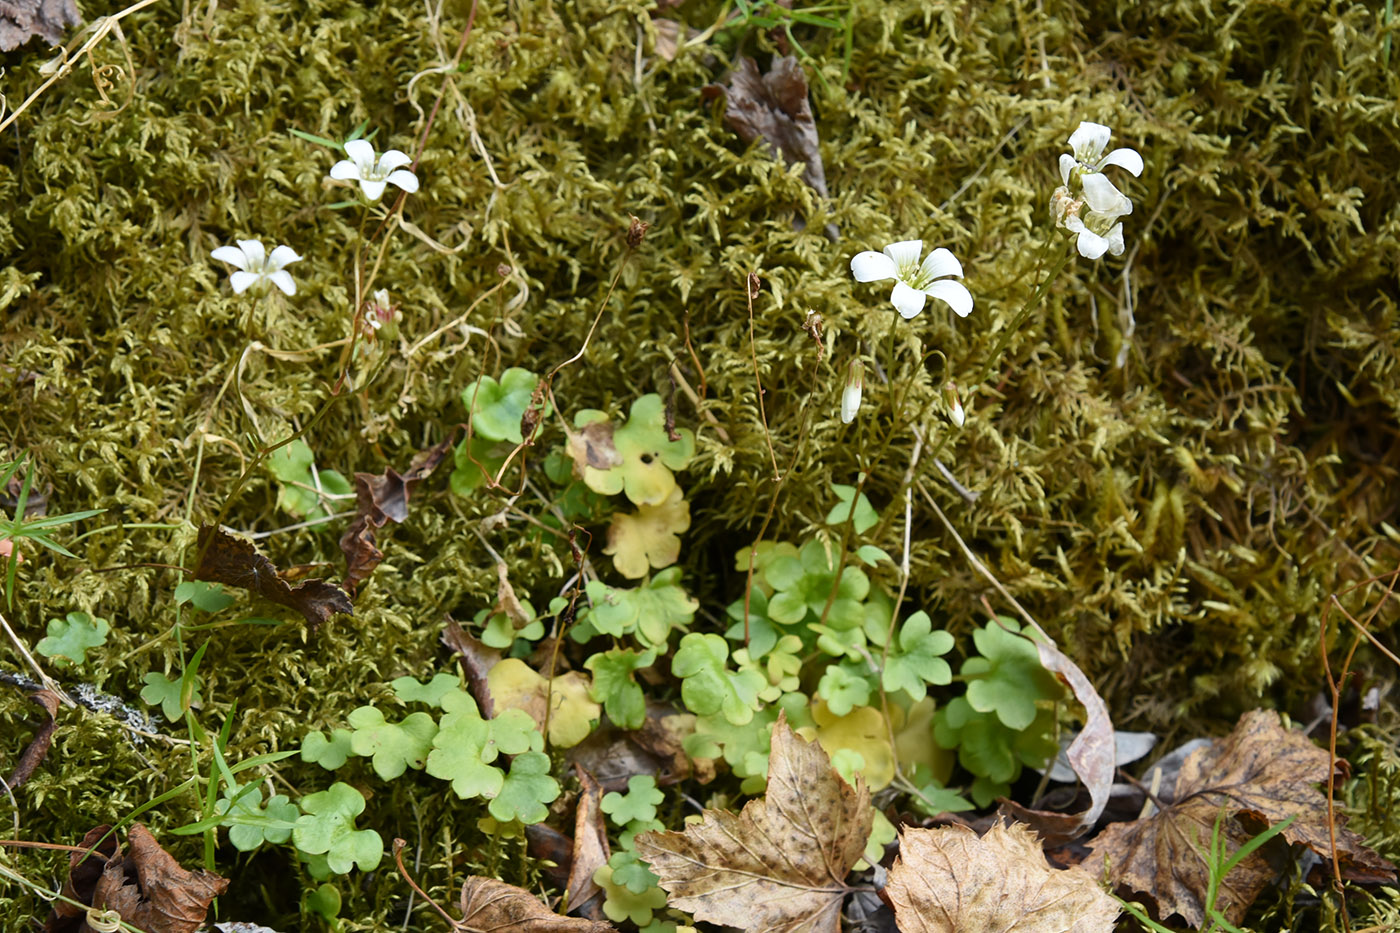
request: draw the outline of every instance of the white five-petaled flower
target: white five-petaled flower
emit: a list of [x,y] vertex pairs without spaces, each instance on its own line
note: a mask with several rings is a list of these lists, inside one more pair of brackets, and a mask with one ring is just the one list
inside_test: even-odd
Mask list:
[[1124,248],[1120,218],[1132,212],[1133,204],[1102,172],[1108,165],[1117,165],[1137,177],[1145,167],[1141,155],[1134,149],[1121,147],[1104,154],[1111,136],[1110,127],[1083,121],[1068,139],[1072,154],[1061,154],[1059,164],[1063,185],[1054,192],[1051,199],[1051,211],[1057,225],[1076,236],[1076,247],[1084,258],[1097,259],[1107,252],[1120,256]]
[[945,248],[934,249],[921,263],[922,240],[893,242],[881,252],[865,251],[858,253],[851,261],[851,271],[858,282],[896,279],[890,299],[903,318],[911,319],[921,312],[929,295],[947,304],[961,317],[967,316],[974,306],[971,294],[963,284],[945,279],[949,276],[963,277],[962,264]]
[[349,158],[335,163],[330,172],[330,177],[337,180],[357,180],[366,198],[371,201],[377,201],[382,195],[387,184],[393,184],[408,193],[416,192],[420,186],[414,173],[402,167],[411,164],[412,160],[406,153],[396,149],[387,150],[377,158],[371,144],[362,138],[344,143],[344,149]]
[[299,261],[302,257],[286,245],[277,246],[269,256],[260,242],[256,240],[237,240],[237,246],[221,246],[211,252],[212,258],[235,265],[238,270],[231,273],[230,281],[235,294],[240,294],[251,288],[257,293],[266,291],[269,284],[274,285],[288,296],[296,294],[296,284],[284,267],[293,262]]

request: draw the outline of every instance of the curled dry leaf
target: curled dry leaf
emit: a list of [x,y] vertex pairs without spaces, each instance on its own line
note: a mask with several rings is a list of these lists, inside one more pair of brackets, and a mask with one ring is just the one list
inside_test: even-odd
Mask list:
[[597,869],[607,864],[610,854],[606,825],[600,806],[603,793],[601,786],[585,768],[576,764],[575,768],[580,784],[580,790],[575,817],[575,828],[566,897],[569,911],[598,919],[596,915],[600,908],[598,897],[603,891],[592,878]]
[[[149,933],[192,933],[202,925],[212,900],[228,889],[228,880],[201,870],[187,871],[159,845],[143,824],[135,823],[128,833],[129,852],[124,853],[110,837],[90,858],[75,852],[70,858],[70,876],[63,893],[99,910],[115,910],[124,922]],[[87,930],[84,910],[59,902],[45,927],[48,933],[76,933]],[[110,827],[100,826],[85,835],[82,845],[90,848]]]
[[30,694],[28,698],[44,710],[47,718],[41,725],[20,756],[15,768],[6,783],[11,790],[17,789],[29,779],[48,753],[56,725],[57,712],[61,701],[57,693],[47,688]]
[[469,875],[463,883],[460,903],[462,918],[454,923],[455,933],[572,933],[617,933],[610,923],[580,918],[565,917],[553,912],[528,891],[497,880]]
[[457,433],[455,428],[444,441],[418,453],[405,473],[401,474],[390,466],[381,474],[356,473],[354,479],[357,501],[357,515],[340,539],[339,545],[347,560],[346,587],[353,593],[383,560],[383,553],[377,548],[377,531],[390,521],[401,524],[408,516],[408,502],[414,488],[434,471],[451,450]]
[[353,614],[353,607],[347,594],[337,586],[325,580],[311,580],[292,586],[282,577],[274,564],[256,550],[252,543],[232,535],[215,526],[205,525],[200,528],[198,536],[199,560],[194,572],[194,579],[237,587],[259,595],[277,604],[294,609],[302,614],[314,629],[337,613]]
[[62,43],[64,31],[67,27],[81,22],[81,17],[73,0],[8,0],[0,3],[0,51],[7,52],[19,47],[35,36],[42,38],[52,47]]
[[1085,707],[1087,719],[1083,729],[1070,745],[1066,753],[1068,762],[1089,793],[1091,805],[1080,814],[1066,814],[1030,809],[1005,800],[1001,807],[1016,818],[1028,824],[1044,836],[1047,845],[1058,845],[1076,838],[1093,827],[1108,803],[1116,768],[1115,737],[1114,728],[1104,702],[1080,668],[1049,641],[1036,639],[1035,643],[1041,664],[1070,687],[1075,697]]
[[952,933],[971,930],[995,930],[1010,933],[1109,933],[1120,911],[1116,901],[1098,887],[1093,877],[1081,869],[1056,870],[1048,866],[1035,834],[1022,825],[997,823],[981,838],[965,826],[907,830],[900,835],[900,853],[890,872],[885,892],[894,909],[899,928],[906,933]]
[[501,659],[500,652],[487,646],[464,631],[458,623],[449,619],[441,638],[443,644],[456,653],[467,683],[468,689],[478,706],[482,719],[492,719],[496,714],[496,705],[489,686],[489,672]]
[[[1105,872],[1113,881],[1154,899],[1162,916],[1178,914],[1193,926],[1202,926],[1212,905],[1236,924],[1257,896],[1278,874],[1259,849],[1248,856],[1222,881],[1217,905],[1206,904],[1209,876],[1205,855],[1218,817],[1227,857],[1262,830],[1291,816],[1296,818],[1281,834],[1289,843],[1304,844],[1327,859],[1331,852],[1326,800],[1316,784],[1326,781],[1333,762],[1329,753],[1315,745],[1299,731],[1285,728],[1276,712],[1259,709],[1243,715],[1232,733],[1192,752],[1181,768],[1173,791],[1163,790],[1158,797],[1171,803],[1151,817],[1110,826],[1090,843],[1093,852],[1082,866],[1096,877]],[[1395,868],[1366,846],[1359,835],[1338,825],[1336,835],[1342,868],[1375,880],[1395,880]]]
[[844,879],[863,852],[872,822],[869,793],[861,778],[854,789],[835,772],[820,745],[797,737],[781,713],[773,731],[766,798],[748,802],[740,814],[707,809],[702,821],[681,832],[649,832],[636,836],[637,850],[669,893],[668,904],[707,922],[772,933],[838,933],[842,901],[851,890]]

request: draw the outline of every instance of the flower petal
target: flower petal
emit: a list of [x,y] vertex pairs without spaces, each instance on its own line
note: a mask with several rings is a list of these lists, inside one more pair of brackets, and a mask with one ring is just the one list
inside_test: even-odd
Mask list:
[[848,424],[854,420],[859,410],[862,396],[862,387],[858,385],[844,387],[841,399],[840,416],[843,423]]
[[229,263],[241,269],[246,269],[247,263],[247,258],[244,251],[234,246],[222,246],[215,249],[210,253],[213,259]]
[[269,277],[270,281],[289,297],[296,294],[296,284],[287,271],[280,270],[272,273]]
[[364,139],[355,139],[344,144],[344,150],[352,161],[363,170],[372,169],[375,164],[375,155],[372,145]]
[[1144,166],[1142,156],[1135,149],[1123,147],[1114,150],[1100,160],[1096,167],[1100,170],[1107,165],[1116,165],[1125,169],[1135,176],[1140,176]]
[[1115,256],[1119,256],[1123,254],[1125,247],[1123,235],[1123,225],[1119,222],[1108,232],[1105,238],[1108,246],[1108,251]]
[[1101,214],[1116,216],[1124,216],[1132,212],[1132,202],[1115,187],[1104,175],[1095,173],[1085,175],[1082,180],[1086,202],[1092,211]]
[[1072,171],[1078,163],[1072,155],[1062,153],[1059,157],[1059,166],[1062,179],[1062,184],[1066,186],[1070,185],[1070,175]]
[[230,282],[235,294],[241,294],[257,282],[262,277],[256,274],[244,271],[234,271],[230,277]]
[[1108,248],[1109,244],[1107,240],[1085,229],[1078,234],[1076,245],[1079,254],[1086,259],[1095,260],[1101,257]]
[[960,283],[948,280],[934,282],[924,290],[927,294],[948,304],[959,317],[965,317],[973,310],[973,299],[968,289]]
[[922,248],[922,240],[907,240],[890,244],[883,250],[884,254],[894,261],[897,266],[914,265],[918,263]]
[[280,270],[287,265],[302,259],[293,249],[285,245],[280,245],[273,250],[266,267],[267,271],[275,271]]
[[258,270],[262,268],[266,257],[265,249],[259,240],[237,240],[238,246],[245,255],[247,262],[245,269]]
[[391,173],[386,180],[389,183],[397,186],[409,194],[417,191],[419,187],[419,181],[413,173],[406,170],[398,170]]
[[362,178],[359,183],[362,191],[369,201],[377,201],[382,195],[386,186],[386,181],[367,180]]
[[897,310],[904,319],[911,319],[921,312],[926,302],[926,293],[914,289],[901,281],[896,283],[891,295],[891,300]]
[[351,180],[360,178],[360,169],[355,163],[349,160],[342,160],[334,164],[329,174],[331,178],[339,180]]
[[850,266],[854,278],[859,282],[866,282],[882,280],[892,278],[896,275],[897,268],[893,260],[882,253],[871,251],[862,251],[852,258]]
[[391,149],[384,152],[378,159],[377,168],[382,172],[387,173],[411,163],[412,159],[406,153],[396,149]]
[[1111,137],[1111,129],[1104,125],[1086,121],[1081,123],[1069,138],[1068,143],[1078,159],[1087,162],[1094,162],[1107,145]]
[[923,280],[941,278],[947,276],[963,277],[963,271],[960,263],[947,248],[938,248],[931,252],[925,259],[920,268],[919,278]]

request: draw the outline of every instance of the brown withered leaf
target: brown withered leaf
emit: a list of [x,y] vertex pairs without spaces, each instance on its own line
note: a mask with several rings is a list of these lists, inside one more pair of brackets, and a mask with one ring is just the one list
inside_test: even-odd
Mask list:
[[457,433],[455,428],[444,441],[417,453],[407,471],[401,474],[390,466],[381,474],[355,473],[354,480],[357,498],[357,515],[340,539],[339,546],[346,557],[347,571],[344,585],[352,594],[383,560],[383,553],[377,548],[377,531],[390,521],[401,523],[407,519],[409,499],[415,487],[432,473],[451,450]]
[[804,181],[825,199],[828,193],[816,126],[808,98],[808,83],[801,65],[795,56],[774,59],[769,72],[761,76],[753,58],[741,57],[727,87],[723,88],[727,98],[725,121],[746,143],[762,138],[787,164],[800,163],[804,165]]
[[1093,827],[1108,803],[1116,769],[1115,733],[1106,705],[1084,673],[1051,642],[1036,640],[1036,647],[1042,665],[1066,683],[1086,711],[1087,717],[1084,728],[1067,749],[1066,758],[1090,795],[1090,807],[1078,814],[1033,810],[1010,801],[1003,801],[1002,808],[1016,818],[1028,824],[1043,836],[1046,845],[1056,846],[1076,838]]
[[862,778],[854,789],[835,772],[820,745],[795,736],[782,713],[774,726],[766,797],[747,803],[741,813],[706,809],[703,821],[680,832],[649,832],[636,836],[637,850],[670,895],[668,905],[692,913],[697,920],[773,933],[838,933],[842,901],[850,889],[844,880],[866,845],[872,821],[869,792]]
[[67,27],[81,22],[81,17],[73,0],[0,0],[0,51],[8,52],[24,44],[33,37],[41,37],[51,46],[62,44],[64,31]]
[[[229,882],[219,876],[199,870],[188,871],[163,849],[144,825],[135,822],[128,833],[129,851],[123,853],[114,843],[86,899],[78,898],[100,910],[115,910],[124,922],[149,933],[192,933],[202,925],[212,900],[227,889]],[[69,906],[76,915],[60,918],[56,909],[46,928],[50,933],[77,933],[88,929],[82,913]],[[93,874],[89,865],[99,862],[95,855],[70,872],[69,883],[80,896]],[[85,836],[84,844],[89,845],[106,830],[104,826]],[[72,860],[80,860],[82,856],[75,853]],[[76,881],[82,871],[82,882]]]
[[1064,870],[1050,868],[1034,833],[1020,824],[996,822],[980,840],[972,829],[957,825],[938,828],[905,830],[900,836],[899,855],[889,874],[885,893],[893,906],[899,929],[905,933],[952,933],[970,930],[995,930],[1010,933],[1038,933],[1055,930],[1064,933],[1110,933],[1120,910],[1116,901],[1098,887],[1093,877],[1077,867]]
[[[1106,869],[1111,880],[1154,899],[1162,917],[1177,913],[1193,926],[1200,926],[1207,918],[1208,872],[1205,857],[1216,821],[1224,811],[1221,826],[1227,857],[1265,828],[1292,816],[1296,820],[1281,833],[1287,842],[1305,845],[1326,858],[1331,856],[1325,795],[1315,785],[1326,781],[1333,762],[1328,752],[1316,746],[1299,731],[1285,728],[1276,712],[1259,709],[1243,715],[1230,735],[1196,750],[1185,760],[1172,791],[1158,794],[1170,804],[1149,818],[1111,825],[1090,843],[1093,852],[1082,866],[1097,878]],[[1239,922],[1257,895],[1279,874],[1265,857],[1266,846],[1247,857],[1221,882],[1219,909],[1231,923]],[[1336,834],[1342,870],[1354,870],[1371,878],[1395,880],[1395,868],[1366,846],[1360,836],[1338,825]]]
[[573,933],[617,933],[610,923],[580,918],[565,917],[553,912],[528,891],[497,880],[470,875],[464,882],[460,899],[462,918],[454,923],[456,933]]
[[496,706],[489,685],[489,672],[501,659],[501,654],[465,632],[458,623],[449,619],[441,637],[443,644],[456,653],[467,683],[468,690],[476,702],[482,718],[491,719],[496,715]]
[[334,584],[323,580],[311,580],[292,586],[281,576],[273,563],[257,551],[251,542],[236,537],[214,526],[206,525],[200,528],[198,536],[199,560],[194,572],[194,579],[242,588],[278,604],[299,611],[314,629],[337,613],[353,614],[353,607],[347,594]]
[[47,688],[30,694],[28,698],[44,710],[47,717],[23,751],[7,783],[8,787],[12,790],[19,788],[29,779],[47,754],[57,725],[56,718],[60,702],[58,694]]
[[580,790],[575,817],[575,828],[566,897],[570,913],[581,913],[596,919],[601,906],[598,897],[603,891],[593,880],[593,875],[597,869],[606,864],[611,854],[607,836],[607,829],[600,806],[603,793],[601,786],[584,767],[574,764],[580,784]]
[[83,905],[91,905],[94,891],[107,860],[119,852],[120,848],[115,836],[107,836],[112,826],[104,824],[89,830],[78,844],[85,850],[96,848],[93,852],[74,852],[69,854],[70,868],[60,893],[69,900],[54,900],[53,909],[45,924],[45,933],[74,933],[81,930],[87,933],[85,922],[85,908],[68,902],[73,901]]

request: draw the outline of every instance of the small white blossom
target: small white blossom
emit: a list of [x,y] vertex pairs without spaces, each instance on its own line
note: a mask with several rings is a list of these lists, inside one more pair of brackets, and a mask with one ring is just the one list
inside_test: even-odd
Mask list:
[[1125,214],[1112,211],[1101,211],[1093,209],[1093,202],[1074,198],[1065,187],[1060,186],[1052,195],[1050,208],[1055,223],[1075,237],[1076,247],[1082,257],[1092,260],[1099,259],[1106,251],[1116,256],[1124,252],[1124,243],[1120,218]]
[[296,284],[284,267],[303,258],[286,245],[277,246],[268,257],[263,245],[257,240],[237,240],[237,246],[221,246],[211,252],[212,258],[235,265],[238,271],[231,272],[230,282],[236,295],[252,288],[255,294],[266,291],[269,285],[274,285],[288,296],[296,294]]
[[853,360],[849,367],[847,380],[841,396],[841,403],[840,414],[842,422],[846,424],[852,423],[857,414],[861,403],[863,387],[863,364],[858,360]]
[[[1110,127],[1090,122],[1082,122],[1067,140],[1073,154],[1062,154],[1058,160],[1063,184],[1073,189],[1076,176],[1081,180],[1087,193],[1091,183],[1100,187],[1100,200],[1113,199],[1128,200],[1101,173],[1108,165],[1116,165],[1139,177],[1144,167],[1142,156],[1135,150],[1125,147],[1114,149],[1106,155],[1103,154],[1111,136]],[[1125,214],[1132,209],[1129,201],[1127,210],[1119,212]]]
[[387,184],[393,184],[408,193],[417,192],[419,185],[418,180],[414,174],[402,167],[411,164],[412,160],[406,153],[396,149],[387,150],[377,159],[373,148],[369,142],[363,139],[356,139],[345,143],[344,148],[349,158],[335,163],[330,172],[330,178],[343,181],[350,180],[358,181],[362,192],[369,201],[377,201],[383,194]]
[[973,308],[973,300],[967,288],[960,283],[947,280],[948,276],[963,277],[961,263],[945,248],[934,249],[920,264],[921,239],[892,243],[881,252],[861,251],[851,261],[851,271],[858,282],[866,282],[895,278],[896,282],[890,299],[903,318],[911,319],[921,312],[929,295],[942,301],[961,317],[967,316]]

